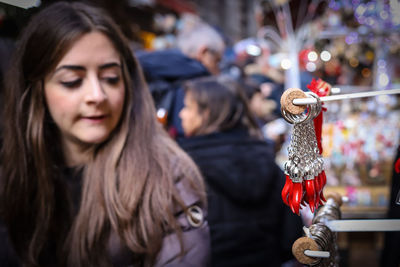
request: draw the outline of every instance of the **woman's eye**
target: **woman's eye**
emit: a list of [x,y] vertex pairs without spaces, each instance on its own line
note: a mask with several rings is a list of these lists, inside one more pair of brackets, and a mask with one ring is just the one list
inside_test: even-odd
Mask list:
[[114,76],[116,77],[108,77],[104,78],[106,81],[108,83],[112,85],[113,85],[117,84],[120,80],[120,77],[118,76]]
[[80,86],[82,82],[82,79],[75,79],[77,80],[69,81],[61,81],[61,84],[66,87],[69,88],[75,88]]

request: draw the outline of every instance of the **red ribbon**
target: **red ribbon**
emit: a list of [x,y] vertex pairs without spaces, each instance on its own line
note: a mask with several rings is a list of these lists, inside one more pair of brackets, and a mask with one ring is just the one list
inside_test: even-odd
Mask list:
[[400,173],[400,158],[398,158],[394,166],[395,171],[396,173]]
[[[307,87],[310,91],[316,94],[320,97],[322,97],[328,95],[330,91],[331,86],[327,83],[320,79],[316,80],[313,78],[311,82]],[[325,106],[323,108],[319,115],[314,119],[314,125],[317,142],[320,154],[322,154],[323,150],[322,145],[322,135],[323,113],[322,111],[327,111],[326,110]]]

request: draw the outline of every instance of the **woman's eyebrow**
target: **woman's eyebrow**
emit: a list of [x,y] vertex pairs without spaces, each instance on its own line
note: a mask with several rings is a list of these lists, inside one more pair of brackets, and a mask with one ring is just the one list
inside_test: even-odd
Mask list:
[[86,68],[82,66],[78,65],[63,65],[59,67],[53,72],[55,73],[63,69],[72,70],[77,70],[81,71],[82,70],[84,71]]
[[[55,73],[63,69],[78,71],[85,71],[86,69],[85,67],[78,65],[63,65],[59,67],[53,72]],[[110,62],[112,63],[107,63],[99,66],[99,69],[102,70],[114,67],[116,67],[120,68],[121,66],[119,63],[115,62]]]
[[112,63],[107,63],[99,66],[99,69],[102,70],[110,68],[115,67],[121,68],[121,65],[119,63],[115,62],[110,62]]

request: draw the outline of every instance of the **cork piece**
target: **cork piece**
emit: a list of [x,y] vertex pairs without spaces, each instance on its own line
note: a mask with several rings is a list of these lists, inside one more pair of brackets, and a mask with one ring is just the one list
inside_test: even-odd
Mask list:
[[299,262],[303,264],[310,265],[317,263],[319,260],[319,258],[310,257],[305,255],[303,251],[308,250],[318,251],[320,249],[319,248],[316,242],[312,239],[308,237],[301,237],[294,242],[292,248],[292,253]]
[[335,192],[330,192],[326,195],[326,199],[332,198],[338,205],[339,207],[343,204],[342,197],[339,193]]
[[288,88],[282,95],[280,100],[281,106],[286,111],[292,114],[296,115],[300,114],[304,112],[306,108],[306,105],[295,105],[293,104],[293,100],[297,98],[305,98],[307,97],[305,93],[300,89],[296,88]]

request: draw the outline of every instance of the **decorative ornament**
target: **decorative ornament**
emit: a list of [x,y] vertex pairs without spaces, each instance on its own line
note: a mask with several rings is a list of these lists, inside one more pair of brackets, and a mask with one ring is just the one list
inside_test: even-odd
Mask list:
[[[283,202],[290,207],[293,212],[299,215],[300,209],[308,204],[312,213],[326,201],[323,193],[323,189],[326,183],[326,176],[323,165],[321,137],[322,133],[322,124],[323,120],[322,113],[322,104],[318,96],[325,96],[329,94],[331,86],[322,80],[314,80],[307,86],[312,92],[305,93],[301,90],[292,88],[285,91],[281,99],[281,111],[284,119],[293,125],[291,140],[288,149],[288,160],[284,166],[286,181],[283,189],[281,195]],[[308,96],[315,97],[317,103],[304,106],[295,106],[292,102],[294,98],[304,98]]]

